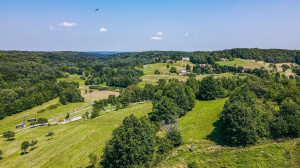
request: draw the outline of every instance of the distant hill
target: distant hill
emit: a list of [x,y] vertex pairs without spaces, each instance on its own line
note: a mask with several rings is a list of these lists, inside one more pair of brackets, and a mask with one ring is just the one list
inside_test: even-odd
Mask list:
[[103,55],[110,55],[120,53],[130,53],[127,51],[95,51],[91,52],[86,52],[89,53]]

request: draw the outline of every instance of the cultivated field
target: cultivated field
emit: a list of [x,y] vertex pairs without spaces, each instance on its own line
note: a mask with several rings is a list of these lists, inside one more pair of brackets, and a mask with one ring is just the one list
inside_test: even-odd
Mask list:
[[234,147],[222,146],[223,144],[220,138],[220,129],[218,119],[218,115],[222,109],[226,99],[219,99],[221,100],[209,101],[197,101],[195,108],[185,116],[181,118],[180,122],[179,122],[184,142],[184,144],[172,151],[172,153],[157,167],[186,167],[188,163],[195,162],[202,167],[275,167],[298,167],[300,163],[300,138],[279,143],[275,142],[263,142],[258,145],[247,147]]
[[[152,111],[152,103],[146,103],[144,104],[139,104],[131,105],[127,108],[112,112],[102,113],[98,118],[86,120],[81,120],[62,125],[56,125],[39,127],[33,128],[19,132],[16,135],[15,140],[6,142],[4,138],[1,138],[0,149],[4,152],[2,161],[0,161],[0,167],[68,167],[85,167],[89,165],[89,161],[88,156],[91,152],[101,156],[105,144],[110,138],[113,130],[119,125],[120,125],[125,116],[133,114],[139,117],[143,116]],[[38,140],[37,148],[24,155],[21,155],[20,144],[25,140],[30,141],[34,139]],[[44,136],[51,131],[55,132],[54,133],[53,139]]]
[[[94,89],[92,90],[94,91],[90,93],[89,90],[90,90],[89,87],[85,86],[80,86],[81,95],[86,99],[84,100],[92,101],[104,99],[106,99],[110,96],[108,95],[112,95],[119,96],[120,94],[121,93],[114,91],[104,91],[106,90],[101,91]],[[85,90],[87,90],[87,93],[85,93]]]

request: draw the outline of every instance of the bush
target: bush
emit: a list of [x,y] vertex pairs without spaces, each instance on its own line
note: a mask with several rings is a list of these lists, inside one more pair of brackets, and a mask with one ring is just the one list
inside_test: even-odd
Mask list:
[[159,70],[155,70],[154,73],[155,74],[157,75],[161,73],[160,72]]
[[199,168],[199,165],[194,161],[190,163],[188,163],[188,168]]
[[48,123],[48,119],[44,118],[39,118],[37,121],[38,124],[41,124]]
[[174,127],[175,128],[172,128],[170,132],[169,131],[166,137],[168,139],[170,139],[174,147],[177,147],[181,145],[182,143],[182,137],[180,131]]
[[15,132],[11,131],[6,131],[8,132],[4,132],[3,135],[4,138],[8,138],[6,139],[8,140],[12,139],[15,135]]
[[170,69],[170,73],[176,73],[177,71],[176,67],[171,67]]

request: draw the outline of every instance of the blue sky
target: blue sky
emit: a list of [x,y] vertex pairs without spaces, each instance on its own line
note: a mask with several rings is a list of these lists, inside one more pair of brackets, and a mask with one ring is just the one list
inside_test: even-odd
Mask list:
[[[134,51],[157,50],[195,51],[202,50],[218,50],[244,47],[300,49],[300,0],[295,0],[0,0],[0,50],[27,50],[50,51]],[[96,7],[100,10],[95,12]]]

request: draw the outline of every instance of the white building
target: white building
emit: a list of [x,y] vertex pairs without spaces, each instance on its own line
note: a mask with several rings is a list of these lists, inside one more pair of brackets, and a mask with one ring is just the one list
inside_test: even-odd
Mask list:
[[183,60],[189,61],[191,59],[188,57],[182,57],[182,61]]

